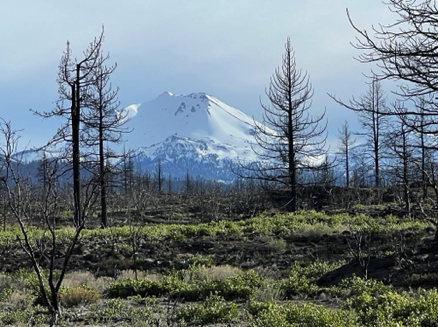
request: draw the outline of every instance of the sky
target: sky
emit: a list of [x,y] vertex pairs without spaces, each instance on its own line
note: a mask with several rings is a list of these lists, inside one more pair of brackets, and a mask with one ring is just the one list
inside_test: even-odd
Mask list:
[[50,111],[58,98],[56,81],[59,61],[69,40],[74,57],[79,59],[90,42],[99,35],[103,25],[105,38],[103,50],[111,55],[108,63],[117,63],[117,68],[111,77],[112,85],[120,88],[118,95],[122,107],[151,100],[168,90],[174,94],[207,93],[259,120],[263,113],[260,102],[266,103],[265,91],[276,68],[280,65],[288,35],[295,52],[297,67],[308,73],[314,90],[313,103],[309,114],[320,115],[325,109],[328,126],[328,138],[331,148],[336,147],[336,133],[346,119],[352,130],[359,129],[356,115],[335,103],[326,93],[334,94],[346,101],[353,96],[357,97],[367,91],[366,75],[372,68],[353,59],[361,53],[349,43],[355,42],[356,33],[350,25],[346,13],[347,7],[355,24],[361,29],[370,30],[373,24],[394,22],[394,16],[380,0],[214,0],[130,0],[126,1],[102,0],[78,0],[73,2],[61,0],[18,0],[3,2],[0,35],[0,117],[12,124],[12,128],[19,131],[21,148],[42,145],[54,134],[61,121],[54,119],[43,120],[29,110]]

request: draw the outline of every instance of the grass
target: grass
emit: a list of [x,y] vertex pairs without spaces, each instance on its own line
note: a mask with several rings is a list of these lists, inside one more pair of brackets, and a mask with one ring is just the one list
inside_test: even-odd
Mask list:
[[[372,280],[366,281],[356,277],[343,281],[335,287],[320,287],[316,283],[319,277],[347,262],[345,261],[326,261],[305,252],[289,258],[292,249],[297,248],[296,242],[314,244],[330,234],[342,237],[342,231],[366,230],[390,241],[402,233],[412,233],[425,237],[425,222],[391,216],[373,218],[362,215],[352,216],[341,214],[329,216],[312,211],[290,214],[277,214],[273,216],[262,216],[236,221],[224,221],[196,224],[160,224],[139,226],[135,228],[140,240],[139,248],[154,244],[156,248],[165,248],[170,242],[198,242],[200,247],[190,253],[173,253],[172,260],[184,263],[183,268],[135,272],[131,269],[120,271],[115,278],[101,277],[84,270],[67,272],[60,293],[64,314],[58,326],[80,326],[88,324],[96,326],[117,325],[124,326],[182,326],[186,324],[225,324],[251,326],[354,326],[409,326],[420,327],[423,322],[438,320],[438,295],[434,288],[415,293],[387,286]],[[37,313],[43,309],[35,303],[35,279],[32,274],[22,270],[12,274],[0,273],[0,323],[8,326],[47,325],[48,317]],[[244,249],[236,249],[236,253],[241,253],[236,265],[217,262],[214,249],[211,254],[204,253],[205,241],[211,242],[216,237],[222,241],[227,237],[245,240],[240,243],[249,245],[256,241],[266,253],[258,253],[262,263],[252,270],[240,268],[253,257],[245,258]],[[96,250],[98,242],[102,248],[110,248],[113,242],[115,250],[124,251],[132,231],[127,225],[103,229],[85,229],[80,241],[82,245],[90,245],[89,252]],[[16,248],[17,229],[12,228],[0,233],[0,249],[6,250]],[[426,283],[435,283],[438,278],[436,273],[414,274],[404,282],[408,286],[420,286]],[[279,257],[291,259],[287,271],[278,271],[269,259]],[[68,227],[57,230],[60,244],[71,236],[72,229]],[[43,238],[43,231],[35,227],[30,229],[31,239]]]
[[[193,238],[212,237],[217,235],[232,236],[259,235],[280,237],[292,234],[296,237],[317,238],[327,234],[339,233],[352,227],[371,230],[378,233],[386,234],[398,231],[411,231],[420,232],[425,230],[429,225],[424,221],[414,221],[408,218],[400,218],[392,216],[372,218],[363,215],[351,216],[347,214],[339,214],[327,216],[322,213],[313,211],[304,211],[299,213],[279,214],[272,216],[261,216],[239,221],[224,221],[194,224],[163,224],[136,226],[135,231],[143,242],[161,242],[171,240],[181,240]],[[126,241],[133,232],[129,225],[97,229],[84,229],[80,236],[82,241],[91,241],[97,239],[105,240],[110,243],[114,243],[123,250],[132,252],[131,246]],[[21,235],[19,230],[15,227],[0,232],[0,249],[6,249],[19,246],[16,238]],[[56,231],[59,244],[71,238],[75,229],[71,227],[63,227]],[[50,236],[44,234],[42,229],[35,227],[30,227],[29,232],[30,239],[39,239]]]
[[63,287],[69,288],[73,288],[82,286],[86,285],[95,290],[101,294],[106,290],[113,279],[109,277],[102,276],[97,278],[90,272],[86,271],[77,271],[73,272],[69,272],[67,273],[63,282]]

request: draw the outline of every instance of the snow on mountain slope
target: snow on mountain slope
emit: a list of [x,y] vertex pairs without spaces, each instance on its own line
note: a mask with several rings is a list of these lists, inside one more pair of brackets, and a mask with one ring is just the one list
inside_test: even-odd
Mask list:
[[135,163],[143,170],[155,171],[157,163],[160,160],[164,174],[169,174],[177,178],[184,178],[187,172],[193,176],[199,176],[209,179],[231,181],[237,177],[231,172],[231,166],[237,164],[238,159],[249,162],[257,159],[252,147],[256,146],[254,136],[254,120],[239,110],[224,103],[213,96],[202,93],[193,93],[189,95],[175,95],[169,92],[165,92],[153,100],[140,104],[133,104],[123,109],[120,116],[130,118],[126,126],[134,131],[124,136],[126,147],[134,150]]
[[[247,159],[255,159],[251,146],[254,142],[254,120],[237,109],[230,106],[211,96],[204,93],[194,93],[186,96],[182,95],[174,95],[169,92],[165,92],[155,99],[140,105],[127,106],[121,114],[130,118],[127,127],[134,130],[125,137],[128,147],[132,149],[141,149],[150,155],[159,156],[161,148],[161,155],[164,150],[159,144],[179,140],[179,145],[184,138],[188,144],[192,143],[192,147],[199,157],[214,154],[220,159],[235,159],[239,156],[243,156]],[[177,136],[180,138],[169,139],[170,136]],[[174,146],[173,152],[177,150]],[[198,146],[193,146],[194,142]]]
[[[127,120],[126,128],[133,131],[122,136],[126,142],[120,146],[132,150],[135,168],[143,172],[149,171],[153,175],[160,160],[164,175],[174,178],[185,178],[187,171],[192,177],[200,176],[207,179],[231,181],[236,178],[232,171],[231,167],[237,164],[238,160],[249,162],[258,160],[252,148],[256,146],[254,136],[254,120],[242,112],[205,93],[195,93],[188,95],[174,95],[169,92],[165,92],[153,100],[140,104],[131,104],[115,114]],[[42,151],[32,149],[20,153],[25,162],[30,162],[42,157]],[[53,149],[54,153],[59,153],[59,149]]]

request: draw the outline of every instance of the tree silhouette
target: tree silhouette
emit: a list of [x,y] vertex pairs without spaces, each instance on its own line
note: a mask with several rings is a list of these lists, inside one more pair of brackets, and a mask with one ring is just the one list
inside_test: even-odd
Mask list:
[[347,188],[350,187],[350,154],[351,148],[356,142],[356,140],[352,138],[351,132],[347,121],[345,121],[341,128],[337,131],[339,133],[337,137],[339,141],[339,154],[343,156],[344,166],[345,166],[346,186]]
[[387,128],[389,108],[386,105],[386,96],[379,81],[376,77],[373,77],[368,90],[365,94],[361,95],[359,99],[353,98],[347,103],[329,94],[329,96],[341,105],[357,113],[359,122],[365,132],[359,132],[355,134],[363,136],[368,140],[368,143],[364,145],[369,152],[373,162],[375,182],[375,186],[379,188],[381,181],[380,170],[382,155],[382,151],[385,145],[383,141],[383,135]]
[[282,65],[276,69],[271,79],[269,88],[266,92],[270,105],[261,104],[264,111],[263,124],[255,124],[255,139],[260,149],[253,148],[259,159],[258,163],[248,163],[241,162],[240,169],[236,172],[239,176],[287,185],[290,193],[289,210],[297,211],[298,188],[299,184],[298,175],[304,171],[317,169],[317,164],[323,160],[326,153],[324,149],[326,138],[325,134],[326,125],[319,126],[325,115],[325,111],[321,116],[311,116],[309,112],[313,91],[307,73],[296,68],[295,55],[288,36],[285,46],[285,52],[282,58]]
[[[84,100],[87,109],[83,114],[81,119],[84,125],[82,143],[89,148],[88,158],[86,163],[97,176],[98,182],[100,187],[101,217],[101,226],[106,228],[108,224],[107,217],[107,205],[106,196],[108,185],[108,178],[111,168],[111,160],[118,159],[127,154],[117,154],[111,149],[111,145],[122,143],[122,134],[131,132],[124,127],[127,121],[126,115],[118,110],[120,104],[117,98],[119,88],[114,89],[110,82],[110,77],[118,65],[106,66],[106,62],[109,58],[109,55],[104,56],[100,50],[100,55],[96,66],[91,73],[91,78],[92,82],[88,89],[88,93]],[[98,166],[97,173],[95,173],[96,161]],[[97,155],[98,159],[94,159]]]
[[81,201],[81,180],[80,176],[81,164],[81,155],[80,150],[82,107],[83,103],[87,98],[88,90],[93,83],[92,72],[97,68],[100,63],[101,53],[101,48],[103,40],[103,32],[92,41],[84,52],[81,60],[73,59],[69,42],[67,42],[67,48],[60,60],[58,75],[58,88],[59,98],[54,109],[48,112],[35,112],[44,118],[57,117],[65,118],[65,122],[57,131],[56,135],[50,140],[48,145],[64,144],[66,143],[72,146],[66,148],[65,159],[71,160],[73,176],[74,216],[74,221],[76,228],[83,224],[83,217]]
[[405,1],[395,0],[387,0],[386,3],[391,11],[399,16],[396,22],[384,25],[380,24],[372,29],[371,34],[365,30],[362,30],[355,26],[347,9],[347,13],[350,23],[358,34],[357,41],[354,47],[365,52],[358,56],[358,60],[363,63],[376,63],[381,72],[374,71],[378,79],[388,79],[401,80],[408,83],[400,86],[400,94],[408,98],[415,96],[429,94],[438,91],[438,48],[436,44],[438,32],[438,7],[435,0],[418,1],[414,0]]

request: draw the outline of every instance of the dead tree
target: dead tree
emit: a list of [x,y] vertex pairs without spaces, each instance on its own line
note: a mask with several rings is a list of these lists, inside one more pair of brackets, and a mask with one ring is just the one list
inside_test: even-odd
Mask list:
[[386,97],[380,83],[377,78],[373,77],[367,92],[358,99],[353,98],[348,103],[341,100],[332,95],[328,95],[339,104],[357,113],[359,122],[365,132],[357,132],[356,135],[365,136],[368,142],[365,144],[367,152],[368,150],[373,163],[375,186],[379,187],[381,183],[380,169],[382,157],[382,150],[384,146],[383,135],[387,126],[388,118],[388,109],[386,105]]
[[386,0],[385,2],[391,11],[399,17],[394,23],[380,24],[369,31],[358,28],[354,23],[347,9],[348,18],[352,27],[357,31],[356,43],[352,46],[364,52],[356,58],[363,63],[376,63],[379,69],[373,72],[378,79],[388,79],[406,82],[400,85],[399,94],[407,98],[434,93],[438,91],[438,49],[436,45],[438,30],[438,7],[435,0],[411,0],[407,1],[395,0]]
[[[71,147],[66,149],[65,158],[70,160],[72,165],[74,206],[75,210],[74,215],[74,222],[76,227],[81,226],[82,209],[81,200],[81,180],[80,176],[81,166],[81,155],[80,151],[81,131],[81,110],[82,102],[86,100],[89,93],[89,89],[93,83],[93,71],[99,66],[101,55],[101,48],[103,40],[103,32],[91,42],[85,52],[82,60],[72,59],[72,54],[69,42],[67,42],[67,48],[60,61],[58,75],[58,88],[59,98],[54,109],[48,112],[35,112],[39,115],[45,118],[56,117],[63,117],[66,121],[57,131],[55,135],[49,142],[47,146],[51,146],[68,143]],[[65,102],[70,103],[70,108],[64,105]]]
[[[118,110],[120,104],[117,98],[118,88],[113,89],[110,80],[111,75],[115,70],[117,66],[106,66],[106,62],[109,58],[109,55],[104,56],[99,46],[99,56],[90,74],[90,84],[87,89],[87,93],[84,99],[84,104],[87,110],[82,113],[81,121],[84,127],[83,132],[82,143],[88,150],[85,156],[88,157],[84,161],[92,173],[97,175],[100,190],[101,214],[101,225],[104,229],[108,225],[107,214],[107,183],[111,168],[111,161],[122,158],[125,154],[118,154],[110,148],[111,146],[122,142],[122,135],[131,131],[124,127],[127,121],[125,112]],[[95,166],[97,166],[97,174],[96,172]]]
[[401,185],[403,190],[403,200],[405,208],[405,213],[410,216],[411,212],[410,186],[412,182],[412,177],[414,168],[413,163],[413,145],[411,142],[412,129],[404,123],[408,120],[407,115],[402,115],[403,107],[400,103],[395,103],[394,106],[398,106],[397,111],[401,113],[398,115],[399,119],[393,124],[391,129],[387,135],[385,142],[387,146],[388,155],[395,160],[393,167],[388,167],[397,180],[396,185]]
[[[37,276],[40,295],[48,310],[46,313],[51,316],[51,326],[55,325],[57,319],[61,314],[59,291],[67,270],[67,267],[84,225],[88,210],[95,199],[93,186],[91,183],[84,199],[84,206],[81,212],[83,216],[79,218],[80,225],[77,225],[73,236],[69,242],[61,263],[61,269],[59,275],[55,274],[55,257],[59,249],[57,231],[58,201],[59,203],[57,184],[58,172],[56,168],[57,160],[52,161],[46,165],[45,179],[45,187],[41,189],[42,197],[33,191],[29,182],[24,175],[22,169],[22,159],[13,155],[17,152],[19,135],[12,128],[10,123],[0,120],[0,135],[4,138],[0,144],[0,153],[4,160],[3,173],[0,182],[6,191],[8,208],[13,218],[17,221],[21,234],[17,239],[21,247],[28,257]],[[36,209],[40,214],[44,222],[43,227],[49,236],[48,246],[40,247],[30,236],[28,228]],[[39,259],[42,255],[48,259],[48,275],[44,274]]]
[[[65,158],[71,161],[73,180],[73,189],[75,208],[74,220],[76,227],[82,223],[78,220],[81,216],[81,169],[86,169],[95,175],[100,188],[101,196],[101,223],[102,227],[107,227],[107,213],[106,194],[110,160],[120,156],[110,149],[110,144],[120,143],[122,139],[122,133],[129,132],[122,127],[126,121],[123,111],[117,112],[119,104],[117,99],[118,89],[113,89],[110,83],[110,77],[117,65],[105,66],[110,55],[103,55],[102,48],[104,37],[102,28],[101,34],[90,43],[81,60],[73,59],[69,43],[67,43],[67,49],[60,61],[58,77],[59,98],[55,109],[49,112],[37,113],[45,118],[57,116],[67,119],[59,129],[48,145],[50,146],[68,144],[72,146],[66,149]],[[70,104],[70,108],[64,106],[65,101]]]
[[352,138],[351,132],[349,128],[349,124],[346,120],[338,132],[339,133],[337,137],[339,141],[339,150],[337,154],[342,155],[344,163],[345,169],[346,183],[346,187],[349,188],[350,186],[350,167],[349,163],[351,147],[356,143],[356,140]]
[[326,138],[325,134],[326,124],[321,126],[325,113],[320,116],[311,116],[309,112],[313,93],[308,74],[302,71],[296,67],[295,56],[288,37],[285,47],[285,52],[282,58],[282,65],[276,69],[271,79],[269,88],[266,92],[270,105],[261,104],[264,111],[263,124],[255,123],[255,139],[259,148],[252,147],[259,159],[257,163],[247,163],[241,162],[240,169],[235,173],[241,177],[258,179],[264,181],[285,185],[289,190],[290,200],[288,206],[289,210],[296,211],[298,207],[297,203],[299,182],[298,177],[302,172],[316,169],[315,162],[325,158],[326,151],[324,150]]

